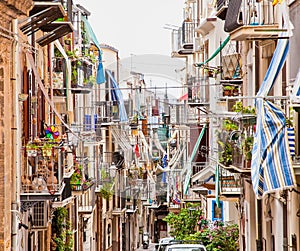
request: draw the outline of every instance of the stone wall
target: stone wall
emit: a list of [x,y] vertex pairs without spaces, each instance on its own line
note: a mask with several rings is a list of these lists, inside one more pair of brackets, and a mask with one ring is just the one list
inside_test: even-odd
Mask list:
[[6,1],[0,0],[0,45],[1,43],[0,50],[0,250],[11,250],[11,207],[12,199],[15,195],[15,178],[16,176],[12,153],[21,149],[13,149],[14,122],[13,113],[13,85],[15,82],[11,79],[12,75],[12,66],[14,62],[12,60],[13,38],[11,32],[12,20],[18,18],[24,18],[27,14],[32,6],[32,1],[24,0],[8,0]]

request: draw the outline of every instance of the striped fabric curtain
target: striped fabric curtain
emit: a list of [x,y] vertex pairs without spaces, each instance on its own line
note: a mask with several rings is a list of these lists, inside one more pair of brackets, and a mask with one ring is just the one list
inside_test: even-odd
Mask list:
[[295,155],[295,133],[294,128],[287,128],[288,138],[290,153],[293,158]]
[[291,156],[287,134],[287,130],[285,116],[282,110],[270,102],[261,99],[256,101],[256,105],[258,110],[257,123],[257,132],[255,136],[252,157],[251,169],[253,189],[258,197],[263,197],[264,194],[271,192],[277,189],[284,189],[295,185],[295,177],[292,164]]
[[[256,131],[252,153],[251,171],[251,175],[254,192],[258,198],[262,198],[266,194],[274,191],[278,189],[283,189],[294,186],[296,184],[289,144],[285,115],[283,111],[278,107],[265,99],[273,86],[285,62],[289,47],[289,39],[279,39],[270,64],[263,82],[257,95],[256,102],[257,118]],[[291,35],[287,32],[283,32],[279,36],[286,36]],[[283,3],[281,6],[283,13],[286,11],[286,7]],[[285,24],[289,24],[289,20],[283,15],[285,19]]]

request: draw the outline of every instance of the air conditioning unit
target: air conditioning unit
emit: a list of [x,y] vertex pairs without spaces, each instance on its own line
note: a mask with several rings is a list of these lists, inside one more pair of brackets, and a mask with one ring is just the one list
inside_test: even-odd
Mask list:
[[195,37],[194,40],[194,44],[193,49],[194,47],[194,52],[201,52],[203,50],[204,46],[204,42],[202,37]]

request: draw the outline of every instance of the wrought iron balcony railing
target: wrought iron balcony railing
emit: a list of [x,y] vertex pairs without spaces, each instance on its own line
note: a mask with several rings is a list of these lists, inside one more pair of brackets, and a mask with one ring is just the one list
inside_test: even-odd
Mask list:
[[21,193],[33,193],[37,194],[48,193],[52,194],[59,193],[64,186],[65,160],[65,150],[62,146],[61,142],[57,142],[52,140],[43,139],[28,143],[24,149],[26,158],[25,164],[21,172],[22,182]]
[[195,53],[194,52],[194,45],[195,31],[196,23],[192,21],[184,21],[181,27],[172,31],[172,54],[174,57],[178,57],[187,55]]
[[191,106],[204,106],[209,105],[209,89],[208,80],[205,78],[190,77],[188,80],[188,104]]

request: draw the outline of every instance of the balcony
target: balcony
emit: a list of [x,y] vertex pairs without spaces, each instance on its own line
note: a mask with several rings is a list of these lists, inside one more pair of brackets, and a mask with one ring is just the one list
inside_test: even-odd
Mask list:
[[64,199],[63,196],[64,190],[67,189],[64,179],[65,167],[68,165],[65,157],[65,151],[59,142],[57,142],[50,140],[43,139],[38,141],[28,143],[24,148],[26,161],[21,171],[22,182],[21,191],[21,200],[42,201],[57,198],[60,200]]
[[88,61],[84,59],[82,59],[78,60],[72,61],[72,65],[71,84],[71,90],[73,94],[88,94],[91,92],[94,85],[96,81],[92,74],[93,69],[92,71],[93,66]]
[[89,192],[82,194],[83,195],[78,197],[78,213],[86,214],[90,214],[93,213],[96,203],[96,197],[95,190],[95,186],[90,186]]
[[172,57],[184,57],[188,55],[190,55],[194,53],[194,47],[195,29],[195,25],[197,25],[193,22],[184,21],[181,27],[172,31]]
[[97,109],[98,113],[98,120],[97,125],[100,125],[100,127],[110,126],[114,121],[118,121],[119,119],[119,115],[118,102],[114,101],[102,101],[98,102],[95,102],[95,105]]
[[241,178],[239,174],[236,174],[234,175],[230,172],[221,168],[220,173],[220,179],[221,195],[228,197],[239,197],[242,193],[242,189]]
[[204,78],[190,77],[188,80],[188,102],[189,106],[193,107],[198,106],[208,106],[209,104],[209,89],[208,80]]
[[79,183],[70,183],[72,191],[78,192],[79,191],[85,191],[89,189],[95,184],[95,180],[90,178],[90,179],[83,181]]
[[293,166],[295,174],[296,175],[300,176],[298,175],[300,175],[300,156],[295,156],[293,162]]
[[56,40],[57,39],[62,37],[69,33],[73,32],[73,27],[71,23],[63,21],[57,21],[65,17],[66,13],[61,3],[57,2],[41,1],[42,2],[36,1],[33,8],[30,12],[30,18],[25,19],[21,24],[20,28],[23,33],[27,35],[31,35],[39,30],[40,30],[46,33],[41,37],[37,38],[36,42],[40,44],[40,46],[44,46]]
[[[52,85],[54,100],[55,103],[65,103],[66,101],[66,80],[65,78],[66,74],[64,69],[66,68],[66,63],[64,58],[62,57],[55,57],[53,60],[53,70],[52,81]],[[58,50],[54,50],[56,51],[57,54],[58,52]]]
[[224,30],[230,33],[231,40],[241,41],[250,40],[257,40],[274,39],[278,38],[279,33],[285,30],[279,29],[278,22],[276,15],[277,11],[276,10],[277,7],[272,5],[272,2],[266,1],[255,2],[251,2],[244,0],[230,0],[228,4],[227,14],[225,19]]
[[217,0],[216,13],[215,15],[222,20],[225,20],[227,12],[228,6],[228,4],[229,0]]
[[[250,122],[253,120],[242,121],[238,118],[243,115],[239,115],[234,115],[234,120],[228,118],[224,120],[221,130],[217,133],[218,137],[219,153],[219,164],[223,169],[231,172],[232,173],[242,173],[250,176],[251,170],[251,166],[252,152],[254,139],[253,137],[255,125]],[[246,114],[242,116],[249,118],[255,117],[255,114]],[[246,110],[250,109],[249,107],[245,107],[241,110]],[[235,106],[235,110],[237,109]]]
[[93,187],[96,182],[95,178],[92,177],[88,177],[86,171],[88,167],[89,163],[89,161],[88,157],[77,157],[75,162],[74,165],[74,171],[70,179],[70,184],[72,192],[72,194],[80,194],[88,190],[92,187]]

